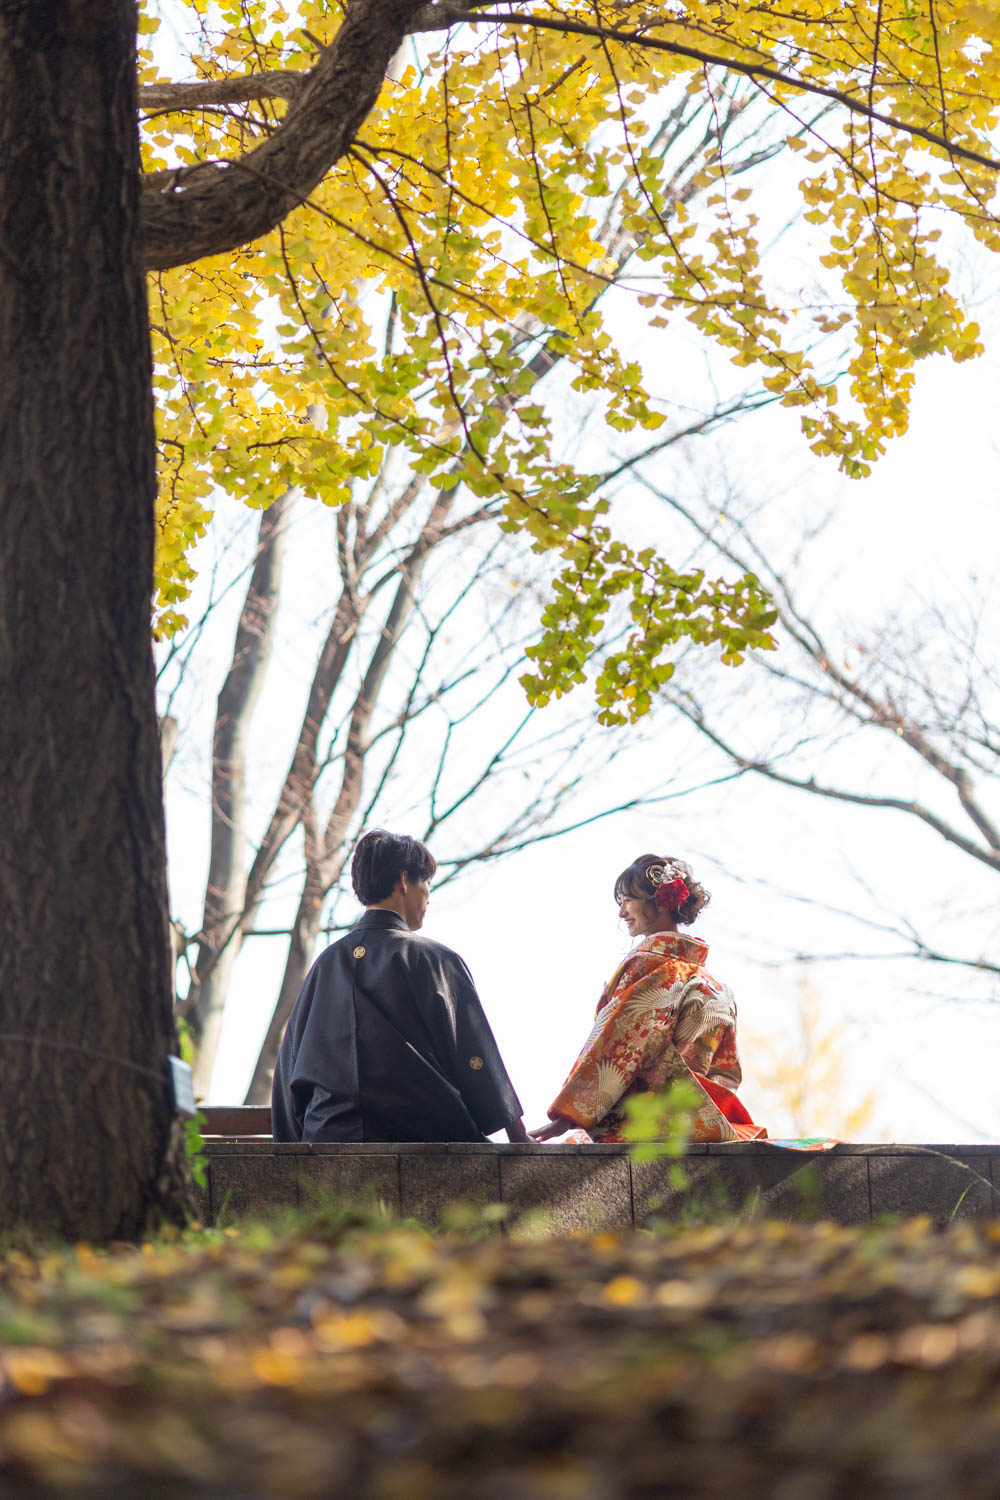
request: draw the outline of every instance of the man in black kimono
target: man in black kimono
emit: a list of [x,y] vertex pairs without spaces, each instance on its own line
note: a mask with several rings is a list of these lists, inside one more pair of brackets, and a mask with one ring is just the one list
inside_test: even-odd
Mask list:
[[289,1020],[276,1063],[272,1094],[272,1128],[274,1140],[328,1142],[397,1141],[478,1141],[503,1128],[511,1140],[526,1140],[521,1111],[467,967],[456,952],[418,935],[429,899],[429,880],[436,867],[430,852],[417,840],[377,830],[362,836],[352,859],[352,883],[366,910],[353,930],[329,947],[312,966]]

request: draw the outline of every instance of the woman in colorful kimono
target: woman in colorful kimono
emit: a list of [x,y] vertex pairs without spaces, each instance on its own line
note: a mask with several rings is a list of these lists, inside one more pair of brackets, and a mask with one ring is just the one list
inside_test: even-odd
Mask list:
[[685,863],[673,858],[644,853],[617,878],[614,893],[621,918],[636,943],[601,994],[592,1031],[548,1113],[550,1123],[529,1134],[540,1142],[581,1127],[594,1142],[623,1141],[627,1098],[645,1092],[665,1093],[679,1078],[695,1085],[700,1103],[692,1120],[691,1139],[698,1141],[731,1141],[764,1138],[767,1132],[754,1124],[734,1093],[742,1078],[736,1042],[736,1006],[730,991],[706,972],[707,943],[677,930],[692,923],[711,898]]

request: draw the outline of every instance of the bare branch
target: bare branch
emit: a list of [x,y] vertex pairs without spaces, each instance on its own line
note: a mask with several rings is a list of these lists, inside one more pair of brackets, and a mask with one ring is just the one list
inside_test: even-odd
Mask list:
[[[676,697],[673,701],[707,737],[742,767],[823,796],[905,811],[925,822],[943,837],[991,868],[1000,869],[1000,830],[981,805],[971,778],[959,761],[940,752],[923,728],[884,694],[880,696],[837,666],[835,658],[812,621],[808,620],[797,607],[788,581],[768,563],[761,548],[753,541],[742,524],[737,527],[750,551],[750,557],[719,539],[713,528],[701,521],[690,509],[639,475],[642,485],[678,512],[721,555],[746,572],[764,568],[769,575],[782,626],[831,687],[830,699],[861,723],[888,732],[911,748],[931,770],[952,786],[965,813],[989,847],[981,847],[915,801],[884,797],[878,798],[817,786],[813,781],[783,776],[758,758],[742,756],[709,729],[699,711],[687,709]],[[784,668],[765,660],[760,664],[771,676],[796,681]],[[816,693],[814,685],[802,683],[808,692]]]
[[851,792],[843,789],[821,785],[812,778],[797,778],[778,771],[767,762],[743,757],[706,723],[700,712],[675,697],[671,700],[674,707],[687,718],[715,745],[745,772],[752,772],[777,783],[822,797],[862,806],[901,811],[923,822],[947,841],[981,863],[1000,872],[1000,853],[977,845],[916,800]]
[[896,951],[857,951],[847,950],[831,952],[791,951],[780,959],[781,964],[792,963],[818,963],[852,961],[870,962],[874,960],[885,961],[917,960],[968,969],[989,974],[1000,975],[1000,965],[984,959],[976,959],[938,952],[917,941],[912,948]]
[[296,99],[309,77],[308,73],[285,70],[270,70],[248,74],[234,75],[221,79],[173,83],[160,83],[141,86],[138,91],[140,107],[143,111],[178,112],[199,109],[209,105],[232,105],[280,98],[289,101]]

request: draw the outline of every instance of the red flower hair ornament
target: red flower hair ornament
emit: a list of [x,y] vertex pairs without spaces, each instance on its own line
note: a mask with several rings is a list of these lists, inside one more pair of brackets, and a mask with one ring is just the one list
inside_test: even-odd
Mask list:
[[690,894],[689,887],[680,875],[668,881],[666,877],[666,868],[662,865],[651,865],[645,872],[647,878],[654,887],[654,898],[658,907],[666,910],[672,915],[676,915],[688,899]]

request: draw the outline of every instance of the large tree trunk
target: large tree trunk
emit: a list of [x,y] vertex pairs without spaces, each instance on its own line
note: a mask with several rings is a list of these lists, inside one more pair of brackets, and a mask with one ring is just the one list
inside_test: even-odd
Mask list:
[[172,1036],[160,764],[149,627],[155,488],[151,369],[138,211],[139,174],[132,0],[0,0],[0,697],[0,1224],[97,1240],[137,1234],[164,1193],[176,1138],[165,1082],[165,1058]]
[[207,1099],[222,1026],[223,1012],[233,966],[241,946],[237,936],[246,896],[246,744],[252,717],[264,683],[274,643],[287,525],[294,497],[289,489],[261,514],[256,558],[237,629],[231,665],[218,698],[213,741],[211,827],[211,851],[201,931],[202,939],[195,975],[196,995],[187,1015],[198,1043],[194,1088],[199,1097]]

